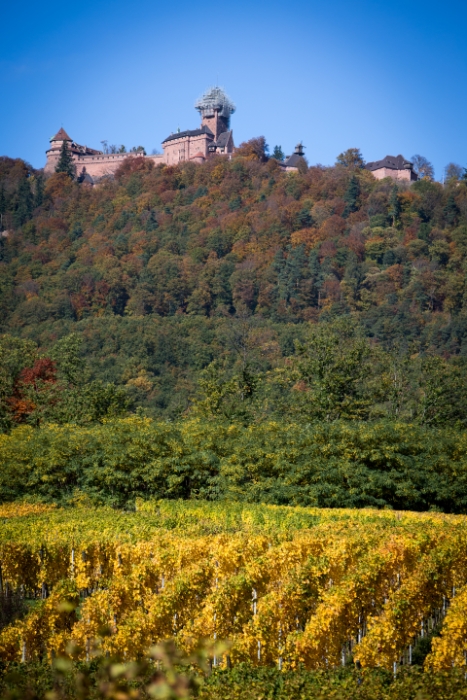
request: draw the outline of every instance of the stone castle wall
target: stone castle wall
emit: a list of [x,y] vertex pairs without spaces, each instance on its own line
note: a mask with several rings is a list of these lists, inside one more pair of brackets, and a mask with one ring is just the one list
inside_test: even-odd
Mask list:
[[412,171],[408,169],[396,170],[389,168],[379,168],[379,169],[371,171],[374,177],[379,180],[384,178],[389,177],[395,180],[402,181],[411,181],[417,178],[413,176]]
[[208,150],[209,138],[204,134],[196,136],[186,136],[179,139],[174,139],[164,144],[164,152],[165,162],[169,165],[174,165],[180,162],[189,160],[194,157],[197,153],[201,152],[206,159],[208,156]]
[[[165,163],[166,159],[164,154],[145,156],[140,154],[132,153],[92,155],[78,155],[74,153],[72,155],[76,170],[76,175],[79,176],[84,167],[89,175],[93,178],[98,178],[115,173],[115,172],[124,160],[129,157],[143,157],[151,160],[156,164]],[[45,173],[54,173],[60,156],[60,150],[48,153],[46,165],[44,169]]]

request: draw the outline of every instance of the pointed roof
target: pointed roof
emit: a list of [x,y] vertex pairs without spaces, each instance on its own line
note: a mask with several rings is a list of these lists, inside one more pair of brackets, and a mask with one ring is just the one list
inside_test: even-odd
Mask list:
[[288,167],[297,169],[300,163],[302,162],[306,164],[306,161],[303,155],[300,155],[296,152],[291,155],[291,156],[287,157],[281,165],[286,168]]
[[71,142],[72,140],[65,131],[62,126],[60,129],[54,137],[52,137],[51,141],[69,141]]
[[230,139],[232,135],[232,131],[221,132],[217,141],[217,147],[224,148],[228,146]]

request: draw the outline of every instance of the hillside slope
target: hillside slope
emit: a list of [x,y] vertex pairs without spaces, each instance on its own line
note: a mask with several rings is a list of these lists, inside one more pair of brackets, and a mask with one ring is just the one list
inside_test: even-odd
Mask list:
[[126,386],[134,405],[144,405],[155,415],[176,415],[186,409],[195,391],[199,372],[216,359],[227,367],[235,366],[248,344],[259,371],[280,367],[295,351],[295,341],[305,339],[310,324],[347,318],[379,347],[400,348],[411,356],[421,351],[455,358],[467,354],[467,329],[465,272],[467,245],[467,182],[451,180],[446,186],[425,180],[409,185],[375,180],[369,171],[344,167],[311,167],[304,173],[282,174],[276,162],[237,157],[230,162],[216,157],[203,165],[186,164],[176,168],[156,167],[128,158],[115,179],[92,189],[57,173],[46,181],[20,161],[0,160],[0,205],[9,234],[1,239],[0,331],[36,341],[45,353],[61,337],[75,331],[83,341],[92,377]]

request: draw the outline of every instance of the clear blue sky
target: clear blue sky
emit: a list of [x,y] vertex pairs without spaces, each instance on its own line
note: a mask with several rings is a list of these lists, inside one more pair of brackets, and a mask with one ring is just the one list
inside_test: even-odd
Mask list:
[[279,143],[287,154],[302,139],[310,163],[332,164],[343,149],[359,146],[367,161],[401,153],[407,158],[418,152],[433,162],[439,179],[450,160],[467,167],[467,0],[357,0],[238,1],[234,3],[139,0],[61,2],[27,0],[2,4],[0,56],[0,154],[24,159],[42,168],[49,139],[62,125],[76,142],[99,148],[103,138],[110,143],[145,146],[149,152],[175,129],[197,128],[199,120],[192,103],[208,87],[219,82],[238,106],[232,120],[235,143],[263,134],[271,147]]

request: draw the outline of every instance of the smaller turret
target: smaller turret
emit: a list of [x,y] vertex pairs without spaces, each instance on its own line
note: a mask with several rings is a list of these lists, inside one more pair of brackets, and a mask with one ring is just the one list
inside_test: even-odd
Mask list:
[[304,149],[305,147],[301,141],[295,146],[295,150],[292,155],[287,157],[281,165],[281,168],[287,172],[297,171],[302,170],[306,170],[308,166],[306,160],[304,156]]

